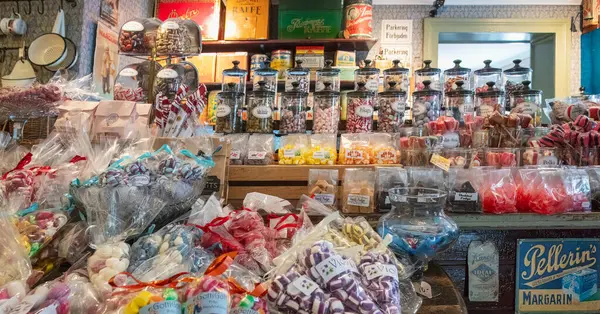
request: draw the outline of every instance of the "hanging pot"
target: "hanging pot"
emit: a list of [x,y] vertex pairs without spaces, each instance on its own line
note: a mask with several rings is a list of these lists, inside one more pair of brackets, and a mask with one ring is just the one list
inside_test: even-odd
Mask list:
[[34,39],[29,48],[28,55],[29,60],[34,64],[41,66],[46,66],[55,67],[62,63],[67,56],[67,41],[65,38],[65,19],[64,12],[61,8],[57,15],[52,32],[43,34]]
[[2,77],[2,86],[7,87],[27,87],[32,86],[36,79],[36,75],[29,61],[24,58],[24,48],[19,48],[19,58],[17,61],[10,74]]

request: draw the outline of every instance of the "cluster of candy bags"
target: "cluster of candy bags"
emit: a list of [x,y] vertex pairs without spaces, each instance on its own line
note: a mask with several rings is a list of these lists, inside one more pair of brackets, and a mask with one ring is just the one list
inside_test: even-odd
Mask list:
[[198,119],[203,111],[207,101],[207,92],[205,84],[199,84],[197,91],[190,91],[188,86],[182,84],[178,87],[174,97],[169,97],[161,91],[156,95],[155,108],[155,123],[157,127],[158,136],[167,137],[189,137],[194,136],[198,123]]
[[12,281],[24,281],[31,275],[31,264],[27,253],[20,242],[20,235],[10,220],[3,216],[0,216],[0,237],[3,241],[0,241],[0,263],[3,265],[0,269],[0,287]]

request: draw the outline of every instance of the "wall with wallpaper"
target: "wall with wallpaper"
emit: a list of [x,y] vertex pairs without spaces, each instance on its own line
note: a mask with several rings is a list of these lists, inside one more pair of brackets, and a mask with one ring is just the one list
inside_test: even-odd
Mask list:
[[[514,18],[549,19],[569,18],[576,15],[579,10],[579,6],[445,6],[438,17],[447,18]],[[413,40],[412,44],[413,50],[413,66],[416,70],[422,66],[423,42],[423,19],[428,17],[431,6],[417,5],[375,5],[373,13],[374,18],[373,25],[374,37],[379,38],[381,30],[381,21],[389,19],[413,19]],[[580,50],[580,42],[581,32],[572,33],[571,46],[571,76],[570,80],[571,84],[570,89],[572,94],[577,94],[580,86],[581,59]],[[371,50],[370,55],[371,58],[380,50],[378,45]]]

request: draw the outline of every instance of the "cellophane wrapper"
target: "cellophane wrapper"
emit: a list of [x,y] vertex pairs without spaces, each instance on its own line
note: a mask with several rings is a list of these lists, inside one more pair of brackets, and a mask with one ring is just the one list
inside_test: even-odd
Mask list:
[[511,169],[487,169],[483,171],[481,188],[479,190],[479,197],[482,203],[483,213],[489,213],[496,214],[513,213],[517,212],[516,202],[517,192],[516,193],[517,187]]
[[0,241],[0,261],[3,266],[0,270],[0,286],[1,286],[15,280],[25,280],[31,275],[31,264],[27,253],[20,242],[20,235],[8,217],[6,212],[0,212],[0,237],[3,241]]

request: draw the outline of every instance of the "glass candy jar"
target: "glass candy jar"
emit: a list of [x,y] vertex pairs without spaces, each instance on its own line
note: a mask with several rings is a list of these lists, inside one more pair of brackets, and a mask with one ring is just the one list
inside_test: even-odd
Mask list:
[[430,81],[430,88],[434,90],[442,91],[441,78],[441,70],[438,68],[431,68],[431,60],[424,60],[424,68],[416,70],[414,74],[415,91],[421,91],[424,87],[423,81]]
[[389,190],[389,197],[393,207],[392,211],[379,218],[378,233],[384,238],[391,235],[392,241],[389,246],[394,252],[401,255],[406,254],[420,262],[417,267],[422,268],[438,254],[450,248],[459,236],[459,230],[457,224],[445,214],[444,210],[447,194],[441,190],[417,187],[395,188]]
[[340,116],[340,93],[332,89],[330,82],[324,82],[324,89],[314,93],[313,123],[313,127],[312,131],[315,133],[337,134]]
[[298,59],[296,62],[296,67],[292,68],[286,70],[285,92],[292,91],[294,88],[292,82],[298,82],[299,84],[298,90],[309,94],[310,78],[310,69],[302,67],[303,61]]
[[463,88],[467,90],[472,90],[471,81],[471,69],[459,66],[462,61],[457,59],[453,61],[455,65],[453,68],[448,69],[444,71],[444,92],[446,93],[457,88],[456,82],[460,81],[464,81]]
[[409,90],[410,79],[409,78],[409,68],[404,68],[399,66],[400,62],[399,60],[393,60],[393,67],[390,68],[383,71],[384,79],[384,85],[387,87],[391,81],[396,83],[394,88],[398,90],[407,91]]
[[[150,80],[152,69],[156,74],[161,70],[161,66],[157,62],[151,61],[143,61],[145,62],[128,65],[120,71],[115,80],[114,89],[114,99],[147,103],[147,102],[151,102],[148,98],[148,93],[152,85],[152,81]],[[154,69],[150,68],[154,65]]]
[[[163,22],[158,29],[156,39],[156,51],[157,55],[167,55],[178,56],[187,55],[192,43],[192,37],[200,34],[189,34],[189,29],[186,25],[185,20],[177,18],[170,18]],[[195,42],[201,42],[198,37]]]
[[495,111],[499,111],[501,114],[504,113],[504,92],[499,89],[495,87],[495,82],[488,82],[486,91],[481,91],[476,94],[476,115],[486,118],[492,115]]
[[364,83],[366,90],[374,93],[378,92],[379,86],[379,78],[380,70],[376,68],[370,66],[372,62],[368,60],[364,60],[365,66],[356,70],[355,71],[355,90],[359,90],[359,83]]
[[486,60],[482,62],[486,65],[481,69],[474,71],[474,77],[475,91],[476,93],[483,92],[487,90],[487,82],[494,82],[496,86],[501,88],[502,84],[502,69],[498,68],[494,68],[490,65],[492,61],[490,60]]
[[[243,132],[242,125],[242,115],[244,94],[235,91],[235,86],[230,86],[229,90],[218,93],[216,99],[217,104],[216,109],[216,117],[215,132],[228,134],[231,133],[239,133]],[[228,83],[234,85],[236,83]]]
[[271,62],[267,60],[263,62],[263,66],[261,68],[254,70],[253,85],[253,90],[257,90],[259,87],[258,83],[262,81],[265,82],[265,88],[270,91],[277,93],[277,88],[278,74],[279,72],[277,70],[270,67]]
[[358,82],[358,90],[348,93],[347,99],[347,114],[346,131],[349,133],[367,133],[373,131],[373,116],[376,99],[376,93],[368,90],[364,82]]
[[539,108],[541,108],[542,102],[542,91],[530,89],[530,81],[522,81],[523,88],[515,91],[511,94],[510,99],[511,113],[521,113],[530,115],[535,122],[536,115]]
[[527,81],[532,81],[533,70],[530,68],[519,66],[522,60],[518,59],[513,60],[514,65],[512,68],[508,69],[503,72],[503,86],[502,90],[504,90],[506,94],[505,105],[506,111],[510,111],[510,100],[511,96],[515,91],[520,90],[524,88],[522,82]]
[[419,127],[425,126],[428,122],[436,120],[440,114],[440,110],[441,92],[430,88],[431,81],[423,81],[424,88],[422,90],[413,92],[412,119],[412,125]]
[[273,108],[275,100],[275,93],[266,89],[265,82],[259,82],[259,88],[256,90],[248,93],[247,102],[247,109],[248,115],[246,127],[246,132],[251,133],[272,133],[273,129]]
[[473,92],[469,90],[463,88],[464,81],[456,81],[457,88],[453,90],[446,93],[444,100],[445,104],[444,108],[445,116],[453,117],[456,120],[460,122],[464,122],[464,114],[474,112],[474,101]]
[[119,50],[119,53],[127,55],[145,55],[150,54],[151,50],[149,50],[145,43],[145,32],[144,21],[140,19],[136,19],[124,23],[120,30],[119,35],[119,42],[118,46]]
[[378,94],[378,118],[377,129],[379,132],[390,133],[398,132],[403,123],[404,116],[407,98],[407,93],[403,90],[398,90],[396,87],[397,83],[391,80],[388,84],[389,88],[385,91]]
[[336,68],[332,68],[333,62],[332,60],[325,60],[325,67],[321,68],[316,71],[316,81],[315,90],[316,92],[321,91],[325,89],[325,83],[329,82],[332,90],[340,93],[340,74],[341,70]]
[[[233,66],[232,68],[223,70],[222,83],[222,91],[229,91],[230,86],[233,86],[234,91],[245,94],[246,90],[247,71],[239,67],[240,61],[234,60],[232,62]],[[236,83],[233,85],[229,85],[229,83]]]
[[281,134],[298,133],[306,133],[306,114],[308,93],[301,91],[299,88],[300,82],[292,82],[293,89],[291,91],[287,91],[282,93],[280,121],[280,126],[279,130]]

